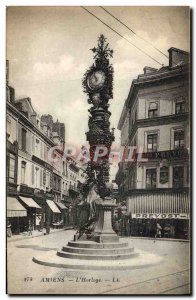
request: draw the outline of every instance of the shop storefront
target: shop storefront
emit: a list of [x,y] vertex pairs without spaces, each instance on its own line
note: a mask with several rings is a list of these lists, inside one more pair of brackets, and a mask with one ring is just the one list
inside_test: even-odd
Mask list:
[[39,224],[38,225],[38,220],[42,221],[41,220],[41,214],[42,208],[31,198],[20,196],[18,198],[21,204],[26,208],[27,212],[27,217],[28,218],[24,219],[22,231],[27,231],[28,229],[29,224],[31,224],[32,228],[32,230],[36,230],[37,229]]
[[130,227],[130,234],[133,236],[138,236],[155,237],[156,235],[157,228],[157,224],[159,224],[161,228],[161,237],[168,238],[179,238],[188,239],[189,237],[189,215],[187,214],[165,214],[167,213],[159,214],[154,214],[150,213],[152,214],[132,214],[131,216]]
[[61,214],[60,217],[61,222],[62,220],[64,227],[67,223],[68,219],[68,209],[64,204],[60,202],[56,202],[56,204],[60,210]]
[[18,201],[17,197],[13,197],[9,196],[7,198],[7,232],[8,236],[11,236],[13,234],[21,234],[19,233],[23,231],[23,225],[27,217],[27,211],[25,207],[21,205],[22,204]]
[[148,192],[138,193],[129,197],[127,201],[128,218],[130,225],[130,235],[137,236],[156,237],[157,227],[160,226],[161,237],[170,238],[189,239],[189,224],[190,220],[189,209],[189,194],[187,190],[183,189],[178,191],[173,189],[169,190],[168,189],[163,192]]
[[53,223],[59,222],[61,217],[61,212],[57,206],[54,201],[50,200],[46,200],[46,228],[48,224],[50,227],[52,224]]

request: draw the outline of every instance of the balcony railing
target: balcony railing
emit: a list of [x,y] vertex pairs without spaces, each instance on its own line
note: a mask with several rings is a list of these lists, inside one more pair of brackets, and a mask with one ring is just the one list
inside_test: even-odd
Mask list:
[[73,185],[69,185],[69,189],[70,191],[79,192],[78,188]]

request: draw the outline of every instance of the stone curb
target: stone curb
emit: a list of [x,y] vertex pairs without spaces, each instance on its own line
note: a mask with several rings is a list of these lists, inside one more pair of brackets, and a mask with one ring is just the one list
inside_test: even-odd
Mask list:
[[[23,236],[16,239],[8,239],[7,237],[7,243],[9,243],[22,240],[34,238],[42,236],[46,236],[45,232],[41,233],[39,235],[29,236]],[[67,227],[69,228],[59,229],[56,230],[58,231],[53,231],[49,233],[51,234],[59,232],[68,230],[72,230],[75,228],[71,227]]]

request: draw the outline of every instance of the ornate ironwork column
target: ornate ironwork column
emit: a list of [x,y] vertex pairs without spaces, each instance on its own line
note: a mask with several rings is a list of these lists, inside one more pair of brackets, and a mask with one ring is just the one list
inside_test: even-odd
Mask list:
[[111,146],[114,139],[114,131],[110,129],[110,120],[111,113],[108,109],[109,107],[108,100],[113,98],[113,67],[109,60],[109,59],[113,57],[113,50],[110,49],[105,37],[101,34],[98,40],[98,46],[90,50],[94,53],[94,62],[84,75],[83,82],[84,91],[88,96],[88,103],[92,105],[90,109],[88,110],[90,114],[88,123],[89,131],[85,134],[90,145],[90,161],[87,167],[87,174],[89,179],[89,183],[95,182],[97,192],[100,198],[96,200],[96,209],[98,218],[93,235],[96,241],[117,240],[118,238],[112,228],[111,213],[115,206],[115,200],[110,198],[111,190],[108,185],[109,181],[109,158]]

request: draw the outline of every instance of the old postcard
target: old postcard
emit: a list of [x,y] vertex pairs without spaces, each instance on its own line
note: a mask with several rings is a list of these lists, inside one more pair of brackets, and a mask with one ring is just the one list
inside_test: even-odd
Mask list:
[[191,146],[190,35],[190,8],[185,6],[140,7],[100,6],[49,6],[8,6],[6,21],[6,172],[7,191],[6,204],[7,212],[6,223],[7,245],[7,293],[13,295],[166,295],[191,295],[190,274],[191,210]]

